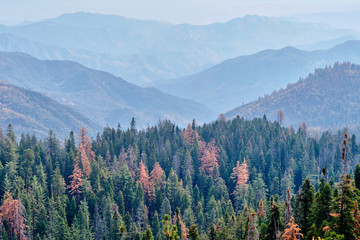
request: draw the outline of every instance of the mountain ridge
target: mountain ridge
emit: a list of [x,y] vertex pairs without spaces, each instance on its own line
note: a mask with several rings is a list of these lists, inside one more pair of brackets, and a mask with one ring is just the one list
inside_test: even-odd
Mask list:
[[359,123],[356,121],[359,119],[360,103],[359,93],[360,91],[360,65],[352,64],[347,62],[335,64],[321,69],[317,69],[306,77],[293,84],[289,84],[286,88],[275,91],[271,94],[254,101],[231,110],[224,115],[229,118],[240,116],[249,119],[266,115],[269,120],[277,120],[278,111],[282,110],[285,116],[284,124],[288,126],[292,125],[297,126],[303,122],[310,128],[317,130],[335,130],[346,127],[352,130],[356,129],[356,132],[360,130]]
[[47,96],[38,92],[12,85],[3,81],[0,81],[0,128],[1,126],[4,130],[10,122],[14,128],[15,132],[19,134],[24,133],[30,133],[38,135],[42,137],[46,136],[51,128],[60,137],[65,138],[70,131],[74,131],[76,132],[83,126],[87,128],[89,132],[93,135],[101,128],[88,118],[72,109],[69,107],[59,103]]
[[126,127],[134,116],[140,127],[145,127],[149,124],[154,124],[160,119],[168,119],[175,122],[180,125],[185,125],[190,122],[195,118],[201,122],[207,121],[213,118],[214,114],[211,110],[200,104],[193,101],[172,96],[153,88],[141,88],[109,73],[88,68],[78,63],[70,61],[39,60],[27,54],[19,53],[0,52],[0,78],[12,84],[41,92],[53,98],[58,101],[71,107],[88,117],[98,124],[104,126],[108,125],[116,126],[119,122]]
[[300,78],[306,76],[315,69],[332,64],[337,61],[350,61],[356,63],[360,63],[360,40],[352,40],[336,46],[327,50],[305,51],[292,47],[287,47],[277,50],[264,50],[255,54],[236,57],[225,61],[210,68],[196,74],[164,82],[155,86],[162,90],[174,95],[193,99],[219,112],[236,107],[246,102],[252,101],[259,97],[270,93],[275,89],[283,88],[289,83],[295,82]]
[[[216,23],[205,25],[180,24],[176,25],[143,20],[130,19],[117,16],[110,16],[98,14],[80,13],[73,13],[25,25],[12,27],[8,26],[0,26],[0,32],[12,34],[45,45],[66,49],[75,49],[80,52],[89,51],[88,55],[110,55],[112,61],[105,61],[106,57],[99,58],[99,69],[108,71],[110,67],[105,68],[107,64],[111,65],[112,73],[123,77],[129,81],[143,86],[150,82],[184,76],[203,70],[207,67],[233,57],[241,55],[254,53],[266,48],[279,48],[289,45],[301,45],[358,34],[350,30],[332,29],[321,25],[303,24],[286,21],[274,17],[247,16],[222,23]],[[136,73],[124,75],[120,73],[126,68],[121,68],[121,64],[127,64],[132,69],[126,71]],[[81,53],[76,53],[70,60],[81,59]],[[84,58],[81,63],[93,68],[94,64],[88,65]],[[116,56],[122,56],[119,64],[116,60]],[[149,59],[156,59],[156,64]],[[31,49],[27,52],[34,55]],[[136,59],[129,57],[135,55]],[[114,18],[118,20],[111,21]]]

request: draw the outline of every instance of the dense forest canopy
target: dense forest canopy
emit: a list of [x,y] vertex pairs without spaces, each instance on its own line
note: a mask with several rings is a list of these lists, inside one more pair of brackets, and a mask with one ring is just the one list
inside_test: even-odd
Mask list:
[[347,128],[358,135],[360,132],[360,127],[358,122],[360,109],[360,65],[354,64],[347,62],[341,63],[337,62],[324,68],[317,69],[306,77],[293,84],[288,84],[285,89],[281,89],[263,97],[234,109],[225,114],[229,118],[235,117],[239,115],[247,119],[251,119],[255,117],[267,116],[269,120],[273,120],[277,119],[277,113],[280,108],[285,116],[283,123],[288,126],[292,125],[297,126],[304,121],[315,131],[321,131],[328,130],[335,131],[340,128]]
[[270,122],[265,117],[248,120],[238,117],[228,121],[222,116],[215,122],[199,126],[194,122],[183,130],[166,120],[144,130],[137,130],[135,120],[131,121],[131,128],[124,130],[107,127],[91,141],[85,128],[81,128],[77,137],[72,131],[67,139],[60,141],[52,132],[43,140],[24,134],[17,139],[10,124],[5,132],[0,133],[0,178],[1,190],[0,224],[1,239],[288,239],[320,237],[326,239],[355,239],[359,237],[360,215],[358,207],[360,181],[359,146],[355,135],[349,135],[345,129],[334,134],[325,131],[321,136],[308,137],[306,124],[301,124],[298,129],[284,128],[277,122]]

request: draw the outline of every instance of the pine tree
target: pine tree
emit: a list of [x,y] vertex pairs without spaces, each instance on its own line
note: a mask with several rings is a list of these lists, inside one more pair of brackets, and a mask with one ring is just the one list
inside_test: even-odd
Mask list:
[[174,218],[173,220],[173,224],[176,225],[178,231],[178,235],[180,238],[181,239],[186,239],[188,231],[188,230],[183,222],[181,218],[180,210],[178,207],[175,212]]
[[158,211],[157,213],[156,209],[152,220],[151,227],[152,231],[153,230],[154,239],[156,240],[160,240],[161,238],[161,232],[159,218]]
[[28,222],[30,226],[31,234],[32,238],[33,238],[38,235],[38,234],[42,236],[45,235],[46,225],[46,215],[47,215],[45,203],[45,190],[38,181],[36,176],[33,176],[32,185],[31,183],[30,190],[29,199],[30,204],[29,211],[31,217]]
[[29,182],[30,177],[32,174],[32,169],[31,167],[33,166],[35,158],[34,153],[32,149],[27,149],[23,152],[22,157],[22,162],[20,165],[23,178],[25,182],[25,188],[27,189],[29,185],[30,180]]
[[284,221],[287,225],[289,223],[292,216],[291,199],[290,195],[290,191],[291,190],[287,189],[287,197],[285,203],[285,217]]
[[241,165],[239,161],[237,161],[236,167],[233,168],[233,172],[231,178],[235,180],[234,181],[236,184],[236,189],[240,187],[241,186],[247,187],[247,183],[249,178],[249,173],[248,166],[246,158],[244,158],[244,161]]
[[3,203],[1,207],[0,208],[0,214],[2,221],[3,221],[9,225],[10,232],[9,235],[21,240],[27,240],[26,231],[27,226],[25,224],[26,220],[24,216],[24,211],[25,211],[24,207],[20,201],[15,199],[7,192],[5,195]]
[[287,224],[288,228],[286,228],[282,236],[283,239],[286,240],[297,240],[299,236],[303,238],[303,234],[300,233],[301,230],[295,222],[294,218],[292,217],[291,216],[290,222]]
[[212,174],[215,167],[219,168],[218,160],[219,162],[219,149],[216,145],[215,147],[215,140],[213,140],[207,144],[202,154],[201,159],[201,165],[200,169],[203,169],[209,177]]
[[247,235],[246,240],[259,240],[259,233],[257,229],[257,219],[256,214],[251,208],[247,217]]
[[313,205],[314,199],[314,192],[315,190],[309,179],[310,178],[306,178],[298,194],[297,202],[298,206],[297,211],[297,221],[304,235],[306,236],[308,231],[309,231],[312,224],[312,214],[311,210]]
[[349,174],[347,174],[347,167],[348,163],[347,154],[347,146],[349,141],[347,132],[345,132],[342,150],[342,172],[340,184],[340,196],[336,200],[339,204],[340,207],[336,223],[337,233],[342,234],[346,237],[345,238],[350,240],[356,238],[354,228],[356,224],[353,214],[354,204],[354,196],[352,180]]
[[187,237],[188,238],[191,240],[200,240],[200,238],[198,232],[197,227],[196,225],[192,225],[189,230],[189,233]]
[[123,191],[119,191],[117,195],[115,197],[115,201],[119,209],[119,212],[121,216],[125,215],[125,205],[124,198],[122,192]]
[[85,198],[80,204],[80,208],[78,214],[78,218],[80,230],[81,239],[89,239],[89,240],[93,239],[93,234],[92,229],[90,223],[90,215],[87,202]]
[[126,233],[126,228],[122,221],[122,218],[116,206],[114,209],[111,221],[111,231],[110,236],[112,240],[122,240]]
[[192,145],[196,142],[194,141],[199,141],[200,139],[200,137],[196,129],[194,130],[191,125],[190,123],[189,123],[186,130],[185,129],[182,133],[183,138],[190,144]]
[[354,207],[354,195],[352,181],[350,176],[346,175],[341,181],[342,181],[340,186],[342,190],[342,195],[336,196],[335,200],[337,208],[335,209],[335,213],[329,214],[335,218],[335,229],[338,234],[343,234],[345,237],[345,239],[355,239],[355,229],[356,223],[353,215]]
[[90,163],[95,160],[95,154],[92,150],[91,142],[89,136],[88,138],[88,133],[85,127],[82,127],[79,132],[79,139],[78,154],[77,158],[80,160],[82,165],[84,169],[85,176],[89,178],[91,171]]
[[332,205],[332,191],[330,186],[328,182],[320,189],[320,191],[316,194],[314,203],[312,209],[315,224],[317,228],[321,228],[323,221],[331,222],[331,216],[330,216]]
[[79,199],[80,196],[83,179],[83,174],[78,164],[78,162],[76,162],[74,167],[73,174],[68,177],[72,180],[70,180],[70,185],[67,186],[68,190],[69,188],[69,193],[74,196],[75,196],[76,199]]
[[259,220],[260,219],[262,221],[264,221],[266,217],[266,213],[264,203],[265,202],[261,199],[258,204],[257,215]]
[[154,239],[153,236],[152,232],[150,228],[147,228],[146,232],[145,232],[143,237],[142,240],[153,240]]
[[66,190],[66,184],[64,179],[61,174],[59,165],[57,162],[57,164],[52,177],[51,186],[52,195],[56,200],[60,198],[63,198],[64,195]]
[[166,240],[171,240],[172,238],[172,230],[171,223],[169,215],[165,214],[163,222],[163,232]]
[[360,164],[357,164],[354,172],[355,184],[356,188],[360,189]]
[[282,226],[282,222],[280,216],[280,211],[276,204],[276,203],[273,199],[272,201],[272,205],[271,210],[270,221],[267,227],[266,232],[265,239],[269,240],[273,240],[276,239],[276,240],[280,239],[281,232],[283,227]]
[[165,215],[167,215],[171,216],[172,210],[171,211],[171,206],[170,202],[167,197],[165,197],[162,203],[161,208],[160,214],[161,212],[161,217],[163,217],[164,219]]
[[164,176],[164,172],[163,170],[158,162],[155,162],[154,168],[153,169],[150,174],[150,178],[152,182],[153,185],[155,185],[154,182],[156,181],[160,189],[162,181],[163,174]]
[[241,165],[238,160],[236,165],[237,166],[233,168],[233,172],[231,176],[231,177],[236,184],[234,192],[231,194],[235,196],[236,202],[235,206],[237,210],[239,210],[246,205],[247,205],[248,191],[249,190],[248,185],[249,173],[248,166],[246,158],[244,158],[244,161]]
[[139,181],[141,184],[143,189],[146,194],[147,198],[149,201],[150,203],[155,197],[155,189],[152,181],[150,181],[150,178],[147,172],[147,170],[145,165],[142,160],[140,163],[138,177]]

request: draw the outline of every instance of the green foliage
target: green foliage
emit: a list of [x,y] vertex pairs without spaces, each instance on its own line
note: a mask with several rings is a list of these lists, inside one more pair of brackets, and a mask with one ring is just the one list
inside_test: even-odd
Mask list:
[[302,230],[302,235],[306,236],[312,224],[312,220],[311,222],[312,217],[311,210],[313,205],[315,189],[308,178],[306,178],[298,194],[296,201],[296,211],[297,219],[296,219],[299,226]]
[[[262,239],[273,239],[285,230],[281,220],[285,215],[284,224],[292,214],[307,240],[316,235],[323,238],[342,234],[348,240],[360,234],[356,229],[360,216],[355,214],[355,200],[360,201],[360,191],[355,188],[357,173],[355,169],[355,184],[349,179],[345,184],[343,200],[345,207],[341,217],[333,217],[340,213],[338,208],[341,198],[341,190],[339,186],[341,165],[338,160],[342,143],[341,130],[337,136],[326,132],[319,138],[308,137],[302,129],[296,132],[292,129],[281,128],[278,123],[271,123],[264,118],[248,121],[241,118],[190,127],[196,137],[191,143],[183,138],[184,132],[167,121],[146,130],[124,130],[107,128],[92,142],[91,147],[96,156],[91,163],[91,175],[81,177],[82,184],[78,198],[74,198],[69,192],[70,179],[78,153],[73,133],[61,144],[51,131],[43,142],[24,134],[18,144],[10,126],[6,137],[0,136],[0,182],[3,187],[0,193],[1,200],[7,191],[24,205],[28,236],[32,239],[181,239],[188,234],[191,239],[205,238],[220,239],[245,239],[249,236]],[[219,168],[215,166],[212,174],[208,175],[200,167],[204,146],[212,140],[219,149]],[[144,189],[154,189],[153,199],[149,199],[139,180],[139,163],[142,159],[151,173],[154,158],[165,173],[159,179],[148,178]],[[247,184],[238,184],[232,179],[234,167],[247,158],[249,173]],[[353,161],[360,158],[356,140],[354,137],[349,145]],[[14,236],[8,222],[3,222],[1,237],[10,239]],[[319,179],[317,170],[311,168],[315,163],[326,169]],[[293,211],[286,212],[285,199]],[[292,197],[287,201],[287,188]]]
[[200,240],[200,238],[198,232],[197,227],[196,225],[192,225],[189,230],[188,238],[191,240]]
[[359,190],[360,188],[360,164],[357,164],[354,172],[355,184],[355,185]]

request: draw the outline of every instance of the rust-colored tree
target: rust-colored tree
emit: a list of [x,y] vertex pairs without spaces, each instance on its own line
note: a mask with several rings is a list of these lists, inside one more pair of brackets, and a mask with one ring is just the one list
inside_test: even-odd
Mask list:
[[181,218],[181,215],[180,210],[178,207],[175,212],[175,214],[173,220],[173,224],[177,226],[178,229],[181,229],[182,239],[187,239],[188,231],[188,230],[185,225]]
[[17,239],[23,240],[27,240],[26,233],[26,229],[27,227],[25,223],[24,211],[25,209],[21,202],[19,200],[13,199],[13,197],[9,194],[11,193],[6,192],[4,197],[4,201],[2,206],[0,208],[0,214],[2,221],[4,221],[8,225],[11,232],[10,235]]
[[263,200],[261,199],[259,202],[258,206],[257,213],[258,218],[262,220],[263,221],[265,220],[266,216],[265,206],[263,205],[265,205]]
[[79,132],[78,141],[79,139],[78,153],[77,158],[80,159],[85,173],[86,177],[89,177],[91,172],[91,165],[90,167],[91,162],[95,160],[95,154],[92,150],[91,141],[88,135],[88,133],[85,127],[82,127]]
[[76,199],[79,199],[81,191],[81,189],[83,178],[83,173],[79,166],[79,162],[77,161],[74,166],[73,174],[69,176],[70,180],[70,183],[67,188],[68,188],[70,194],[74,196],[75,196]]
[[219,149],[215,144],[215,140],[213,140],[207,144],[204,151],[203,152],[201,158],[201,164],[200,169],[203,169],[208,176],[209,176],[212,174],[215,167],[219,167],[218,161],[219,157]]
[[155,191],[153,183],[150,179],[145,165],[142,160],[140,162],[139,166],[138,179],[141,184],[143,189],[146,194],[146,195],[150,201],[155,197]]
[[157,162],[156,162],[153,169],[150,174],[150,178],[153,184],[155,184],[155,180],[158,184],[160,188],[162,181],[162,179],[164,172],[159,163]]
[[239,161],[238,160],[236,165],[233,169],[233,172],[231,177],[236,184],[236,188],[241,187],[239,186],[247,187],[247,183],[249,178],[249,171],[247,162],[246,158],[244,158],[244,161],[241,165]]
[[295,222],[294,218],[292,217],[291,216],[290,222],[287,224],[288,228],[286,229],[285,230],[282,236],[282,239],[285,240],[297,240],[299,236],[300,237],[303,238],[303,234],[300,233],[301,229],[299,227]]
[[187,129],[182,132],[182,135],[185,140],[192,145],[192,143],[193,145],[196,139],[198,142],[201,141],[201,138],[198,133],[196,129],[194,130],[193,131],[192,126],[189,122]]
[[222,112],[221,115],[220,113],[217,120],[221,122],[226,122],[227,121],[225,116]]

